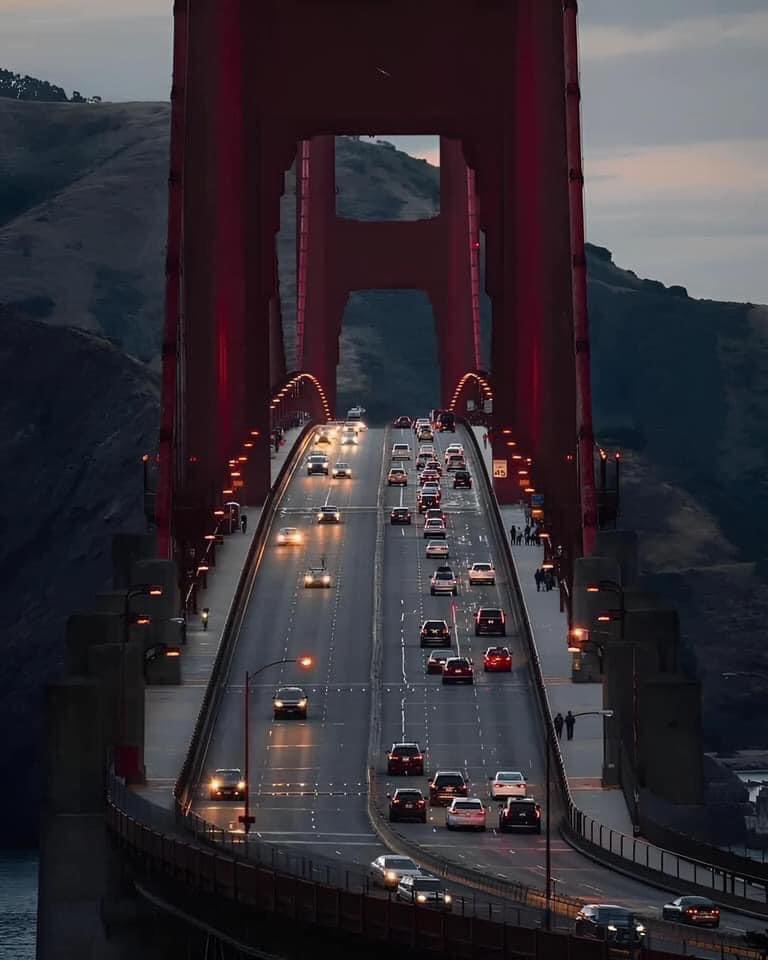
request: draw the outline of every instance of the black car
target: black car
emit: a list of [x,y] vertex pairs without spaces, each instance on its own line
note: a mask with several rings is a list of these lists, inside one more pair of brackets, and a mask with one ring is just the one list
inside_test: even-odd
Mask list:
[[412,516],[408,507],[395,507],[391,510],[390,517],[390,522],[392,525],[401,524],[411,525],[412,521]]
[[472,479],[469,470],[464,469],[454,471],[453,484],[453,489],[462,488],[472,489]]
[[437,771],[429,783],[429,800],[430,806],[447,806],[456,797],[466,797],[468,793],[468,785],[463,773],[456,771]]
[[426,620],[423,624],[420,631],[420,647],[435,646],[442,647],[451,646],[451,634],[446,620]]
[[504,806],[499,811],[499,832],[506,832],[511,830],[520,829],[532,830],[537,833],[541,833],[541,809],[538,803],[531,797],[508,797]]
[[698,926],[718,927],[720,922],[720,908],[708,898],[697,896],[681,896],[662,907],[662,919],[687,923]]
[[488,635],[506,636],[505,616],[504,611],[500,608],[482,607],[478,609],[475,618],[475,636]]
[[642,945],[645,935],[645,927],[632,911],[624,907],[610,904],[589,904],[582,907],[574,921],[574,932],[576,936],[605,941],[631,949],[638,948]]
[[298,717],[306,720],[308,707],[308,697],[301,687],[281,687],[276,692],[273,699],[273,711],[274,719],[280,719],[284,717]]
[[396,418],[393,422],[393,426],[397,428],[405,428],[410,429],[412,425],[412,422],[410,417],[404,415]]
[[440,495],[436,492],[421,492],[418,498],[418,508],[420,513],[424,513],[427,509],[439,507],[440,503]]
[[425,823],[427,818],[426,801],[421,790],[415,789],[397,789],[392,796],[388,794],[389,802],[389,822],[408,820],[414,820]]
[[387,774],[392,775],[407,775],[411,774],[419,776],[423,775],[424,769],[424,757],[418,742],[401,742],[393,744],[387,755]]

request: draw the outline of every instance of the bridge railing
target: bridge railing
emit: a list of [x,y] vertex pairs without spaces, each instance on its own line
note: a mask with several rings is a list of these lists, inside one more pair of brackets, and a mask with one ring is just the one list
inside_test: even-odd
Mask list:
[[[504,546],[504,556],[510,583],[523,616],[520,625],[530,662],[542,727],[555,772],[558,791],[565,807],[559,830],[572,845],[587,855],[617,870],[641,877],[663,888],[684,892],[715,895],[723,904],[768,918],[768,882],[759,872],[729,869],[722,865],[695,859],[614,830],[580,810],[574,802],[552,718],[531,619],[506,535],[504,522],[487,471],[482,471],[490,514],[496,527],[499,540]],[[469,424],[464,422],[478,461],[483,463],[483,454],[474,432]]]

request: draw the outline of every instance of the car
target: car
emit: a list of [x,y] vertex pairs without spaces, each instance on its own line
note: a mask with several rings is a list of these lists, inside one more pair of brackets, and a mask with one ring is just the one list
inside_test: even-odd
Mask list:
[[419,512],[422,513],[431,508],[439,507],[441,497],[440,499],[439,491],[430,488],[425,491],[420,491],[417,497],[417,504]]
[[246,783],[241,770],[237,768],[222,768],[214,771],[208,786],[209,799],[213,800],[230,799],[241,799],[245,797]]
[[419,455],[425,455],[430,459],[434,459],[435,455],[435,449],[433,443],[428,443],[424,444],[421,444],[419,448]]
[[474,798],[456,798],[451,801],[446,812],[446,829],[469,828],[485,831],[487,812],[482,800]]
[[437,519],[429,519],[425,521],[423,532],[424,539],[433,538],[445,538],[447,534],[445,522]]
[[430,595],[433,596],[446,593],[456,596],[458,592],[458,583],[454,573],[450,567],[445,568],[440,568],[433,573],[430,582]]
[[422,876],[422,871],[414,861],[408,857],[393,855],[383,855],[376,858],[369,866],[369,877],[374,885],[388,889],[395,889],[404,876]]
[[433,646],[437,646],[442,647],[451,646],[451,633],[448,625],[446,621],[442,619],[428,619],[424,621],[420,630],[420,647]]
[[348,428],[344,428],[341,437],[340,443],[342,446],[347,445],[358,445],[359,442],[356,430],[349,430]]
[[328,570],[324,567],[320,566],[309,567],[304,574],[304,588],[329,588],[332,584],[332,578]]
[[475,617],[475,636],[479,636],[485,634],[505,636],[506,634],[505,615],[503,609],[494,607],[480,607],[477,611]]
[[[425,554],[426,558],[448,558],[450,550],[449,545],[446,541],[431,541],[426,545]],[[425,515],[425,521],[430,518],[428,509]]]
[[420,429],[425,426],[430,426],[430,420],[427,418],[418,418],[413,421],[412,428],[415,434]]
[[717,928],[720,922],[720,909],[714,902],[707,898],[698,896],[681,896],[663,906],[662,911],[662,919],[676,921],[693,925]]
[[332,477],[338,479],[351,478],[351,468],[349,464],[345,462],[338,462],[333,466]]
[[426,673],[430,675],[438,674],[442,674],[443,668],[449,654],[439,651],[433,651],[426,660]]
[[361,417],[366,410],[362,407],[357,405],[348,409],[346,416],[349,420],[353,419],[357,419]]
[[278,531],[277,538],[277,545],[301,545],[303,541],[303,537],[300,531],[294,527],[283,527]]
[[424,469],[426,465],[430,460],[430,454],[419,454],[416,459],[415,467],[418,472]]
[[414,742],[393,743],[387,755],[387,775],[407,775],[411,774],[421,776],[424,771],[424,756],[418,743]]
[[433,459],[426,462],[425,469],[433,471],[441,478],[443,471],[442,465],[439,460]]
[[417,441],[432,441],[434,437],[433,431],[428,427],[421,427],[417,434]]
[[396,428],[405,428],[410,429],[412,425],[412,422],[410,417],[403,415],[395,418],[392,425]]
[[411,449],[408,443],[396,443],[392,445],[391,456],[391,460],[411,460]]
[[507,797],[516,796],[514,797],[526,796],[527,790],[527,782],[525,776],[519,771],[497,771],[495,775],[490,781],[490,792],[491,798]]
[[387,486],[396,485],[401,485],[406,486],[408,479],[407,471],[401,467],[393,467],[388,471]]
[[308,709],[308,697],[302,688],[294,686],[279,687],[273,698],[273,715],[276,720],[284,717],[293,716],[306,720]]
[[419,822],[426,823],[427,818],[426,801],[421,790],[399,788],[391,795],[387,794],[389,801],[389,821],[394,822],[406,820],[415,820]]
[[508,647],[504,646],[493,646],[487,648],[484,654],[484,672],[511,672],[512,668],[512,656]]
[[336,523],[340,522],[341,516],[338,506],[326,504],[319,508],[317,515],[317,523]]
[[442,411],[438,414],[437,421],[437,426],[440,431],[444,431],[455,432],[455,414],[451,411]]
[[586,904],[579,911],[574,919],[573,931],[576,936],[605,941],[628,947],[639,947],[642,943],[646,932],[645,927],[632,911],[625,907],[611,904]]
[[463,488],[468,489],[472,489],[472,479],[468,470],[464,469],[458,469],[454,471],[453,478],[453,489]]
[[443,882],[438,878],[425,873],[420,876],[404,876],[397,886],[396,895],[397,899],[421,906],[450,910],[452,906],[452,896],[446,891]]
[[491,562],[473,562],[469,568],[468,572],[470,585],[475,584],[482,584],[495,585],[496,581],[495,574],[495,568]]
[[541,833],[541,806],[531,797],[509,797],[499,811],[498,829],[501,834],[511,830],[520,829],[532,830],[537,833]]
[[316,445],[325,444],[332,444],[332,438],[330,433],[324,430],[321,430],[316,433],[314,438],[314,442]]
[[308,459],[306,463],[307,469],[307,475],[311,475],[322,474],[327,476],[329,473],[329,461],[327,456],[323,454],[312,454]]
[[464,657],[449,657],[445,663],[442,674],[442,682],[444,685],[456,683],[464,683],[473,684],[474,680],[474,671],[471,659]]
[[430,806],[446,806],[456,797],[468,797],[468,783],[462,772],[450,770],[437,770],[428,784]]
[[405,524],[410,525],[412,521],[412,517],[410,509],[406,507],[395,507],[391,509],[390,518],[390,524],[394,525],[399,524]]
[[446,469],[449,473],[461,470],[466,470],[466,462],[463,456],[456,455],[449,458],[446,465]]
[[450,457],[456,455],[464,457],[464,449],[462,444],[458,443],[451,443],[445,448],[444,457],[446,463],[449,461]]
[[439,484],[440,480],[440,474],[426,466],[425,467],[420,474],[419,479],[419,485],[422,486],[426,484]]
[[360,415],[360,417],[348,417],[348,418],[344,425],[346,427],[353,427],[358,433],[361,432],[367,431],[368,427],[362,420]]
[[436,500],[438,506],[442,496],[439,484],[432,482],[422,485],[421,488],[417,493],[417,502],[420,503],[426,498],[430,498]]
[[447,514],[439,507],[429,507],[424,513],[424,520],[431,519],[441,519],[444,523],[447,519]]

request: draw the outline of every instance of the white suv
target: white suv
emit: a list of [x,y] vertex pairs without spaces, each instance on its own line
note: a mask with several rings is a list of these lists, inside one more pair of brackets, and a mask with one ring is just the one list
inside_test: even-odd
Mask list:
[[464,449],[462,444],[458,443],[452,443],[446,447],[444,458],[447,464],[451,456],[459,456],[464,457]]
[[425,521],[423,535],[425,539],[436,538],[445,538],[447,534],[445,523],[439,519],[431,519],[431,518]]
[[391,455],[391,461],[400,460],[411,460],[411,449],[408,443],[395,443],[392,448]]
[[447,809],[445,822],[447,829],[466,828],[478,829],[484,831],[486,827],[486,809],[482,801],[477,798],[454,798]]
[[475,584],[485,584],[494,585],[496,581],[495,578],[495,570],[492,563],[488,562],[474,562],[469,568],[468,572],[470,585]]
[[439,594],[448,593],[456,597],[458,590],[458,584],[455,575],[449,566],[441,566],[433,574],[430,581],[430,594],[433,596]]

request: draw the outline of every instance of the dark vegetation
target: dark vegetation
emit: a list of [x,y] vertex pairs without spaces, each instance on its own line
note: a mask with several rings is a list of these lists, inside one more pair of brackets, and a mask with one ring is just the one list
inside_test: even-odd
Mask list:
[[25,101],[86,103],[86,98],[78,91],[73,91],[72,97],[68,98],[63,88],[42,80],[25,75],[17,74],[5,69],[0,69],[0,97]]
[[[6,735],[0,822],[14,826],[0,832],[0,844],[28,839],[34,827],[41,681],[58,671],[63,653],[63,621],[106,585],[110,535],[117,530],[142,529],[140,455],[155,444],[158,415],[157,373],[161,333],[169,110],[166,104],[82,106],[0,100],[0,145],[6,162],[0,188],[0,302],[11,305],[0,314],[0,381],[13,387],[0,392],[0,422],[5,440],[0,448],[0,625],[7,657],[0,675],[0,723]],[[768,610],[768,566],[760,519],[768,515],[766,471],[768,456],[768,312],[762,307],[691,300],[684,289],[642,279],[614,264],[608,250],[588,248],[595,418],[600,439],[626,452],[624,520],[642,533],[644,566],[653,587],[681,609],[687,654],[704,680],[707,744],[711,749],[768,748],[768,727],[759,720],[767,689],[758,682],[727,686],[720,677],[727,656],[728,669],[765,672],[764,624]],[[361,401],[375,420],[431,407],[437,399],[438,371],[432,314],[424,293],[409,291],[354,292],[344,313],[339,371],[340,405]],[[337,153],[339,215],[363,218],[427,217],[438,210],[439,171],[390,147],[342,138]],[[288,174],[279,249],[286,342],[292,350],[295,288],[293,176]],[[488,343],[488,306],[485,302],[484,343]]]

